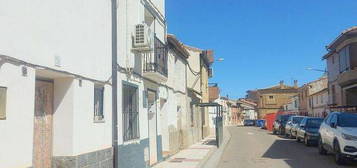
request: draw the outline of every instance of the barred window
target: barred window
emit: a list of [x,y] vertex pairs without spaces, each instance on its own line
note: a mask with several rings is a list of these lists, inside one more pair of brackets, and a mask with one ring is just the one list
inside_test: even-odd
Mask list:
[[138,139],[140,135],[139,134],[139,122],[138,101],[138,94],[137,87],[132,86],[128,84],[124,84],[123,87],[123,107],[123,136],[124,141],[130,141],[128,140]]
[[95,84],[94,89],[94,120],[96,121],[100,121],[104,120],[103,106],[104,102],[104,87],[103,85]]

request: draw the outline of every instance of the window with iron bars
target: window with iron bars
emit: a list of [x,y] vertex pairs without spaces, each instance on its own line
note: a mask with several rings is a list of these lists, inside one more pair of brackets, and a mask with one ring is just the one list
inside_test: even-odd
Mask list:
[[122,100],[123,106],[123,141],[127,141],[140,138],[139,129],[139,122],[138,101],[138,94],[137,87],[127,84],[123,84],[123,102]]
[[95,84],[94,89],[94,121],[100,121],[104,120],[103,103],[104,105],[104,85]]

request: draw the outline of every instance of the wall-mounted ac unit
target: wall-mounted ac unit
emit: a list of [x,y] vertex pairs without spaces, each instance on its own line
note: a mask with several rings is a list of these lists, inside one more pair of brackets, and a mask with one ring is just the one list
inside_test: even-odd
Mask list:
[[151,48],[151,39],[152,33],[149,27],[145,24],[137,24],[136,26],[135,24],[134,35],[133,48],[136,50],[150,50]]

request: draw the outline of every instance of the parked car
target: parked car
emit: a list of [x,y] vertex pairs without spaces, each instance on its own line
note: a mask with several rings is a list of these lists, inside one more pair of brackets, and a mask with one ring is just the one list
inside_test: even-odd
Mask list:
[[319,129],[321,125],[324,120],[323,118],[308,117],[304,117],[296,131],[296,139],[299,143],[302,139],[306,146],[310,146],[313,143],[317,143],[319,138]]
[[[301,120],[296,124],[292,126],[291,131],[291,138],[296,138],[297,130],[298,129],[300,124],[303,119]],[[303,116],[304,118],[307,116]]]
[[264,128],[265,126],[265,120],[256,120],[256,126],[260,128]]
[[320,137],[318,146],[320,154],[325,154],[328,152],[335,153],[335,160],[337,164],[343,164],[347,158],[353,159],[357,158],[357,113],[338,112],[334,112],[329,114],[322,124],[319,130]]
[[284,135],[285,133],[285,126],[290,116],[294,116],[291,114],[284,114],[282,115],[278,115],[275,121],[274,120],[273,129],[273,134],[277,134]]
[[[295,127],[299,125],[297,124],[301,124],[299,123],[306,117],[304,116],[290,116],[285,126],[285,133],[286,137],[292,138],[295,137],[296,133],[295,133],[293,137],[292,131],[293,133],[293,128],[297,128]],[[297,130],[295,129],[294,129],[295,132]]]
[[245,125],[243,126],[255,126],[255,120],[253,120],[247,119],[249,120],[244,120],[243,124]]

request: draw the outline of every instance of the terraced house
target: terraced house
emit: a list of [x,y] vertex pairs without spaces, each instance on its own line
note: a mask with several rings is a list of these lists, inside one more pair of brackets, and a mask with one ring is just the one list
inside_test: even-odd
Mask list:
[[[208,102],[208,80],[212,73],[213,54],[212,50],[203,50],[185,46],[173,35],[167,35],[167,26],[164,0],[121,0],[115,5],[109,1],[81,0],[71,0],[40,2],[15,1],[5,0],[0,3],[1,18],[0,61],[0,129],[1,133],[0,148],[0,168],[55,168],[108,167],[135,168],[149,167],[169,156],[209,135],[208,109],[196,107],[196,103]],[[113,73],[117,76],[115,84]],[[113,61],[116,54],[117,62]],[[111,13],[117,10],[117,15]]]
[[357,27],[352,27],[342,32],[334,41],[332,41],[327,47],[328,53],[322,57],[327,63],[328,78],[329,100],[329,104],[332,109],[330,110],[348,110],[348,108],[355,108],[351,110],[356,110],[355,106],[357,106],[357,78],[356,74],[357,60]]

